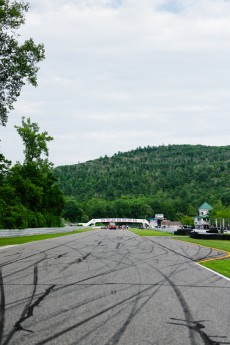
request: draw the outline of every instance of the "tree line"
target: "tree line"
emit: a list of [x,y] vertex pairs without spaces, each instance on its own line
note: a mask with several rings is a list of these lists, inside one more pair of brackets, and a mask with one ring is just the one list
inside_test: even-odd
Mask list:
[[221,147],[198,145],[163,145],[156,147],[146,147],[122,153],[120,152],[110,157],[105,156],[95,160],[73,165],[61,166],[54,169],[54,173],[58,181],[59,186],[66,196],[66,206],[63,214],[72,221],[81,221],[98,217],[127,217],[142,218],[153,217],[157,213],[164,213],[167,219],[192,222],[192,217],[198,214],[197,208],[205,201],[214,206],[213,216],[216,209],[222,212],[224,207],[226,213],[230,207],[230,188],[229,179],[230,157],[230,146]]

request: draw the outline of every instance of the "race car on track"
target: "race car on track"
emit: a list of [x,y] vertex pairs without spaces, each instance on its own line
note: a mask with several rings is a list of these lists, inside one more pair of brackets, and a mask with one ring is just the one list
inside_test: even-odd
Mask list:
[[109,223],[108,228],[109,229],[117,230],[116,229],[116,224],[114,223]]

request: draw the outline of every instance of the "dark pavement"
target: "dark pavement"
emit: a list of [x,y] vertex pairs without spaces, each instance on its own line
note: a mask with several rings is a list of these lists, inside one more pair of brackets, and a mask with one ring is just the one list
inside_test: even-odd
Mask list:
[[153,237],[145,238],[137,236],[126,230],[98,230],[44,241],[35,242],[0,251],[0,262],[1,266],[0,277],[1,296],[0,305],[0,345],[13,344],[40,344],[121,345],[201,345],[230,344],[230,282],[196,264],[197,260],[224,254],[214,250],[175,240],[165,237]]

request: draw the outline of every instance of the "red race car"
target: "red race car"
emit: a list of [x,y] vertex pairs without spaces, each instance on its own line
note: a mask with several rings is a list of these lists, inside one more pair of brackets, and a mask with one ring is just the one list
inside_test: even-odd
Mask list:
[[109,229],[117,230],[116,229],[116,224],[114,223],[109,223],[108,228]]

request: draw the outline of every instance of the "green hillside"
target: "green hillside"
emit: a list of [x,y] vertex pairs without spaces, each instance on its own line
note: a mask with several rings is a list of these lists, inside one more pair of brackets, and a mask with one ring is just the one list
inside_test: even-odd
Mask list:
[[[95,212],[91,210],[100,203],[103,210],[103,216],[109,215],[118,216],[129,216],[131,212],[133,216],[149,216],[158,212],[164,212],[172,219],[177,219],[179,214],[190,215],[195,212],[202,202],[206,201],[213,205],[220,200],[228,204],[230,158],[230,146],[217,147],[213,146],[191,145],[171,145],[167,146],[137,148],[128,152],[115,154],[111,157],[104,157],[91,161],[74,165],[62,166],[55,168],[54,172],[60,187],[66,196],[74,197],[83,213],[91,217]],[[138,201],[145,206],[143,211],[133,212],[134,204],[138,205]],[[137,209],[141,209],[140,205]]]

